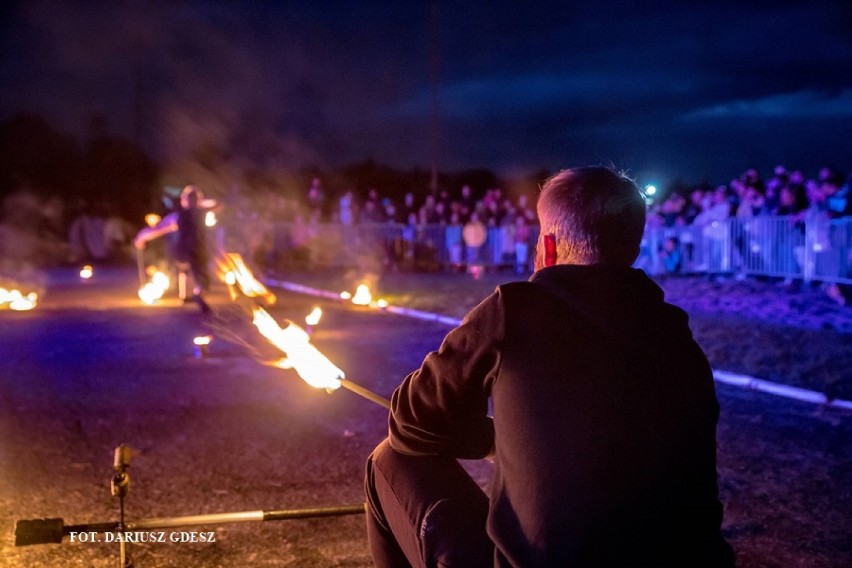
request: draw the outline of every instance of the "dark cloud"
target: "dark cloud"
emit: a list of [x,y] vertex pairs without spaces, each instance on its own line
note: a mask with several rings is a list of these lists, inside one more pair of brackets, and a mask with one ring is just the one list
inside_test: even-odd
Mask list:
[[[78,4],[55,1],[20,2],[5,10],[1,43],[0,98],[3,119],[21,110],[40,113],[69,131],[85,134],[91,115],[107,116],[113,131],[136,137],[161,157],[188,156],[201,145],[215,146],[236,159],[268,165],[338,164],[370,157],[398,166],[428,165],[431,155],[432,75],[439,71],[441,163],[444,168],[484,166],[500,170],[558,168],[588,161],[614,163],[648,176],[724,179],[751,165],[766,169],[780,161],[812,171],[826,162],[850,168],[843,153],[852,123],[852,7],[844,0],[815,2],[622,2],[440,3],[438,35],[433,36],[431,3],[289,2],[174,2]],[[433,66],[431,38],[438,38],[439,66]]]

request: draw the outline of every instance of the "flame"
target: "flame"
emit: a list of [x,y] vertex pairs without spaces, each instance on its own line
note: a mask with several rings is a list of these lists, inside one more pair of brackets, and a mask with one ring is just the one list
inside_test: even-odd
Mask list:
[[8,290],[4,288],[0,288],[0,308],[8,303],[8,308],[14,311],[24,311],[31,310],[36,307],[38,298],[37,292],[31,292],[25,295],[18,289],[14,289]]
[[169,289],[170,283],[169,278],[162,272],[158,271],[154,271],[149,282],[139,289],[138,296],[145,304],[151,305],[162,298],[165,292]]
[[322,309],[318,306],[314,306],[311,312],[306,316],[305,320],[306,324],[310,326],[314,326],[318,325],[322,316]]
[[88,280],[93,276],[93,267],[90,265],[84,265],[80,271],[79,275],[81,279]]
[[383,299],[379,299],[376,303],[376,306],[379,308],[385,308],[389,305],[387,301]]
[[340,298],[344,300],[349,300],[352,298],[352,294],[350,292],[346,291],[342,291],[341,293],[340,291]]
[[212,336],[206,335],[208,336],[198,336],[193,339],[193,343],[197,346],[206,346],[210,344],[212,340]]
[[224,275],[224,279],[229,285],[233,281],[244,295],[248,297],[263,297],[269,304],[273,304],[276,300],[275,295],[268,290],[263,284],[259,282],[244,262],[241,255],[237,253],[226,253],[227,265],[222,259],[218,259],[220,273]]
[[341,386],[341,380],[345,378],[344,372],[338,368],[310,342],[308,334],[301,328],[291,321],[283,330],[271,315],[262,308],[256,306],[253,310],[253,323],[264,337],[285,354],[286,358],[276,362],[275,365],[281,368],[293,368],[305,382],[314,387],[335,390]]
[[161,217],[159,215],[152,213],[148,213],[150,214],[145,215],[144,219],[146,224],[150,227],[154,227],[161,221]]
[[216,215],[214,211],[207,211],[205,215],[205,226],[210,227],[214,227],[217,223],[217,219]]
[[368,285],[363,283],[358,285],[354,297],[352,297],[352,303],[358,305],[369,305],[372,301],[372,296],[369,289]]

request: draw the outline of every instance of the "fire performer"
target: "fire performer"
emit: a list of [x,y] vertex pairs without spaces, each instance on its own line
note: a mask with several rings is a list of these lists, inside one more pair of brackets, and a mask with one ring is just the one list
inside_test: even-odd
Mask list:
[[[368,537],[376,566],[509,566],[672,565],[733,566],[733,550],[720,534],[722,508],[718,498],[715,430],[719,412],[710,365],[691,334],[685,312],[665,302],[662,290],[642,272],[630,267],[637,257],[645,220],[645,200],[634,182],[603,167],[567,169],[546,181],[537,204],[541,227],[534,273],[528,282],[504,284],[475,308],[392,394],[388,438],[375,449],[367,464]],[[487,496],[456,460],[489,458],[496,464]]]
[[193,185],[187,185],[182,191],[180,199],[180,209],[166,216],[154,227],[142,229],[137,235],[134,241],[135,248],[144,250],[146,242],[169,233],[177,233],[174,252],[178,265],[180,283],[179,288],[181,299],[188,300],[185,293],[186,287],[184,280],[188,271],[192,277],[193,283],[193,299],[205,314],[211,310],[201,294],[209,288],[209,256],[205,223],[205,210],[200,206],[204,196],[200,189]]

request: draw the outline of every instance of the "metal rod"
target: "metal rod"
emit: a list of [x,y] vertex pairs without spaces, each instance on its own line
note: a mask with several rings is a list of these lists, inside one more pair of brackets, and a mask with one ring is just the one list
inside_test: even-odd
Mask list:
[[144,286],[147,280],[146,275],[145,269],[144,254],[144,250],[136,248],[136,255],[138,276],[140,285],[140,288]]
[[391,406],[390,400],[387,399],[357,384],[345,379],[340,379],[341,386],[375,403],[389,410]]
[[177,517],[151,518],[125,522],[126,531],[171,528],[202,525],[231,523],[272,521],[281,520],[361,514],[365,513],[365,505],[363,504],[329,507],[283,510],[264,511],[260,510],[239,512],[207,514]]
[[120,522],[101,522],[67,525],[59,518],[25,520],[17,520],[15,530],[15,546],[24,546],[36,544],[61,543],[63,537],[75,533],[86,533],[90,532],[109,533],[156,529],[162,529],[192,526],[246,522],[260,522],[364,514],[366,510],[366,504],[358,504],[313,508],[221,513],[174,517],[151,518],[125,522],[123,528]]

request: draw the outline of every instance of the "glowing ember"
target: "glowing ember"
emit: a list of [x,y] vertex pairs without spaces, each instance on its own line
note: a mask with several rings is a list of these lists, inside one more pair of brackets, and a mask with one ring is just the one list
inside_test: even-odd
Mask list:
[[202,359],[208,356],[208,348],[212,340],[212,336],[206,335],[208,336],[198,336],[193,339],[194,349],[194,355],[196,359]]
[[207,211],[205,215],[205,226],[210,227],[214,227],[217,223],[217,218],[215,212],[211,211]]
[[319,306],[315,306],[311,312],[306,316],[305,320],[306,324],[310,326],[314,326],[318,325],[322,316],[322,310]]
[[37,306],[38,294],[35,292],[31,292],[25,295],[18,289],[14,289],[8,290],[4,288],[0,288],[0,308],[5,306],[14,311],[24,311],[31,310]]
[[155,271],[151,277],[151,280],[138,290],[138,297],[146,304],[151,305],[161,299],[165,292],[169,289],[170,283],[168,276],[159,271]]
[[219,259],[221,273],[223,273],[226,282],[232,279],[246,297],[263,297],[268,303],[272,304],[276,301],[276,297],[261,283],[255,277],[243,260],[241,255],[237,253],[226,253],[227,263],[230,266],[222,266],[225,262]]
[[350,292],[346,291],[342,291],[340,294],[340,298],[344,300],[349,300],[352,298],[352,294]]
[[146,215],[144,219],[146,224],[150,227],[155,227],[161,220],[161,218],[158,214],[150,213]]
[[369,287],[365,284],[358,284],[355,295],[352,298],[352,303],[358,305],[369,305],[372,300],[372,296],[370,292]]
[[283,330],[271,315],[262,308],[255,307],[253,311],[253,323],[264,337],[285,354],[286,358],[275,363],[279,368],[293,368],[305,382],[314,387],[332,390],[338,389],[341,385],[341,381],[345,376],[343,371],[335,366],[331,361],[311,344],[308,334],[301,328],[291,321]]
[[79,273],[80,278],[86,280],[92,278],[93,274],[93,267],[90,265],[86,265],[82,267]]
[[383,299],[379,299],[376,303],[377,307],[381,308],[385,308],[389,305],[387,301]]

